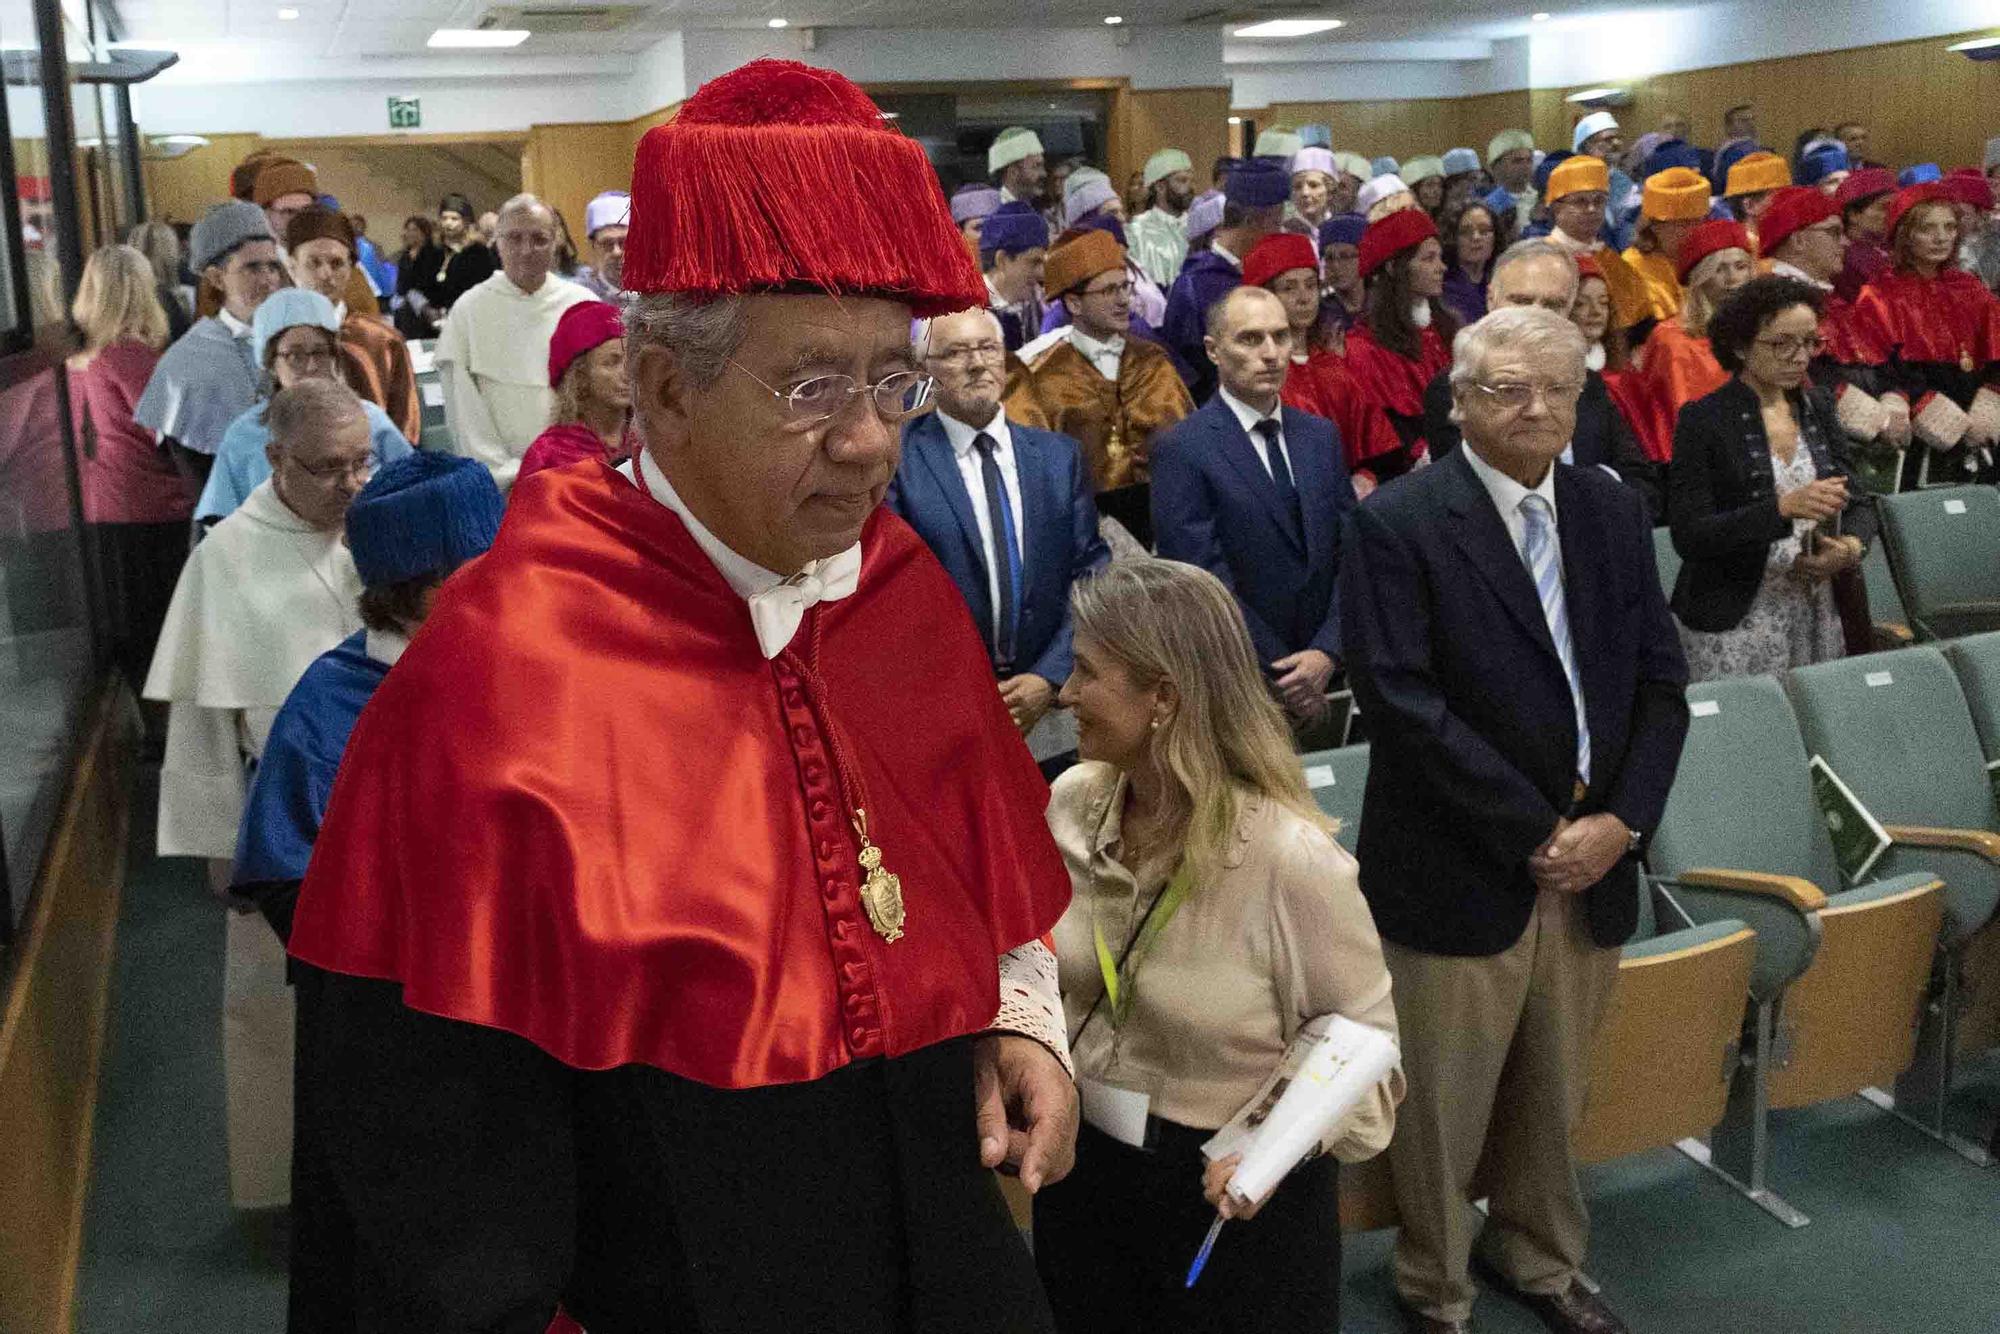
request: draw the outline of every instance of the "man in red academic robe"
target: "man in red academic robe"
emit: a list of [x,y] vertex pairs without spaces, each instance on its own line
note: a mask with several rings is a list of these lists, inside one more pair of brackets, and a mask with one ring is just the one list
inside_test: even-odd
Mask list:
[[524,480],[491,552],[457,574],[354,730],[298,907],[290,947],[323,1022],[299,1058],[332,1179],[356,1221],[359,1325],[369,1331],[753,1331],[1039,1331],[1051,1328],[1044,1300],[989,1169],[1010,1166],[1031,1191],[1068,1170],[1077,1114],[1046,935],[1067,904],[1068,879],[1042,820],[1047,791],[995,692],[983,643],[950,579],[908,527],[878,506],[897,465],[898,426],[928,395],[909,346],[909,319],[983,304],[985,292],[922,152],[843,77],[788,62],[759,61],[709,84],[639,147],[626,269],[640,457],[617,471],[595,459]]

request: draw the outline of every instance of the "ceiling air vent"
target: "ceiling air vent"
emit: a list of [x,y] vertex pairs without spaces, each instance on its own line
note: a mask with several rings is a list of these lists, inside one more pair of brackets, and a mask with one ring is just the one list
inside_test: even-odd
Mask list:
[[534,5],[489,8],[474,25],[479,29],[527,30],[538,36],[613,32],[630,26],[646,12],[646,5]]

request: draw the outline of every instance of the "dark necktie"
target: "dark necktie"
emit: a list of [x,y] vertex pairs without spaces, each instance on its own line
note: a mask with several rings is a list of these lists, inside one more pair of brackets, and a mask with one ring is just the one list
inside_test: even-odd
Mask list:
[[1266,419],[1256,423],[1254,428],[1262,442],[1270,473],[1283,509],[1290,519],[1295,533],[1299,531],[1302,520],[1299,498],[1292,473],[1281,443],[1279,423],[1274,419]]
[[1002,475],[995,456],[996,443],[988,434],[980,432],[972,443],[979,456],[985,499],[994,546],[1000,565],[995,572],[999,598],[992,641],[996,670],[1004,677],[1012,675],[1020,588],[1020,561],[1013,514]]

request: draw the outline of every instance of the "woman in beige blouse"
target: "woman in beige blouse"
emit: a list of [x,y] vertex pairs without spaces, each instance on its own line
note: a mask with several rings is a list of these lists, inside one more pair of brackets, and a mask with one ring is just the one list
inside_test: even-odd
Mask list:
[[[1197,1287],[1183,1287],[1188,1265],[1218,1207],[1234,1160],[1206,1165],[1199,1147],[1257,1093],[1304,1022],[1334,1012],[1395,1035],[1389,978],[1352,858],[1338,846],[1306,788],[1285,722],[1262,679],[1234,598],[1215,577],[1190,565],[1147,558],[1120,562],[1077,584],[1073,594],[1075,666],[1061,697],[1078,721],[1082,762],[1054,784],[1049,821],[1071,873],[1075,899],[1055,932],[1064,1000],[1086,1115],[1073,1174],[1035,1197],[1036,1260],[1063,1334],[1121,1331],[1337,1331],[1340,1272],[1336,1160],[1363,1161],[1388,1144],[1403,1080],[1393,1071],[1326,1139],[1326,1155],[1300,1166],[1259,1209],[1235,1209]],[[1099,942],[1120,981],[1116,1004],[1108,996]],[[1185,869],[1185,898],[1168,890]]]

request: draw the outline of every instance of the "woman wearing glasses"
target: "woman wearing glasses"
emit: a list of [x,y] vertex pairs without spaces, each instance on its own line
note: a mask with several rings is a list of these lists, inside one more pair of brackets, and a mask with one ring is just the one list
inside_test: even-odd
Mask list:
[[1669,473],[1669,515],[1674,544],[1684,561],[1671,599],[1693,681],[1772,673],[1842,655],[1842,631],[1831,580],[1859,564],[1874,533],[1875,513],[1852,480],[1831,400],[1807,382],[1808,366],[1822,348],[1819,326],[1824,300],[1816,287],[1787,277],[1762,277],[1741,286],[1718,306],[1706,325],[1715,356],[1730,377],[1723,386],[1680,412]]
[[[252,322],[252,351],[261,372],[259,400],[229,424],[217,449],[214,465],[195,510],[196,522],[210,524],[232,513],[270,473],[269,400],[279,391],[311,379],[340,379],[339,318],[329,299],[305,288],[286,288],[275,293],[260,305]],[[374,451],[373,468],[414,452],[401,431],[380,407],[363,399]]]

